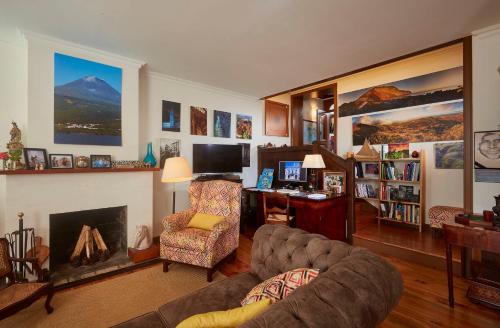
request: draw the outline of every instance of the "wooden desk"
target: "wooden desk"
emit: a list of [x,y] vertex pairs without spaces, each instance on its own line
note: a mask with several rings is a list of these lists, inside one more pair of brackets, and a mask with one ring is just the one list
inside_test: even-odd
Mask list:
[[[346,241],[346,227],[347,199],[344,194],[335,194],[324,199],[318,200],[308,198],[304,196],[298,196],[290,195],[290,207],[295,210],[295,223],[296,227],[312,233],[316,233],[321,234],[331,239]],[[264,224],[264,214],[262,200],[262,191],[247,189],[243,190],[244,195],[243,197],[245,212],[242,216],[246,216],[248,221],[253,218],[248,217],[253,216],[254,224],[258,227]],[[250,210],[251,196],[256,197],[256,207],[255,211]]]
[[[444,231],[444,237],[446,248],[446,256],[449,294],[449,306],[454,308],[453,274],[452,265],[452,246],[455,245],[461,247],[475,248],[484,251],[496,253],[500,253],[500,231],[492,227],[484,227],[484,223],[479,229],[472,222],[470,226],[462,225],[451,225],[447,224],[443,225]],[[500,309],[500,284],[493,281],[479,277],[471,280],[471,285],[466,295],[473,301],[478,302],[495,308]],[[461,261],[466,261],[463,257]]]

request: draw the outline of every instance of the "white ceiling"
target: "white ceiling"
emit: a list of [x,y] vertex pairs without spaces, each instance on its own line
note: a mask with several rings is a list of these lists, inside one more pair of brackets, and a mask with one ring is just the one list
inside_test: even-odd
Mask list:
[[468,35],[471,31],[500,22],[500,0],[494,0],[244,0],[150,0],[146,1],[128,0],[0,0],[0,29],[7,30],[16,27],[93,47],[147,62],[150,70],[259,97],[275,93]]

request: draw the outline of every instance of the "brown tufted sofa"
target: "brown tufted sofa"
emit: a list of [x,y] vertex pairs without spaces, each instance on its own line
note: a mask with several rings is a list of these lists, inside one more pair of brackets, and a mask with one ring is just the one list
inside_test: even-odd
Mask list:
[[241,300],[256,284],[277,274],[301,267],[319,268],[321,274],[309,284],[299,288],[286,299],[276,303],[260,315],[244,324],[243,328],[283,327],[376,327],[398,303],[403,290],[401,276],[395,268],[378,256],[365,249],[351,246],[339,241],[332,241],[321,235],[311,234],[299,229],[276,225],[264,225],[256,231],[252,251],[251,272],[242,273],[221,281],[188,295],[161,306],[157,312],[150,313],[121,324],[117,327],[174,327],[182,320],[195,314],[238,307]]

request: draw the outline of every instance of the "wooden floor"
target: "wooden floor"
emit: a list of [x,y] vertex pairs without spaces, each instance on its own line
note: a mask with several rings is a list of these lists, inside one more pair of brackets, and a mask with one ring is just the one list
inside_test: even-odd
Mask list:
[[[384,257],[401,272],[404,282],[405,289],[400,303],[390,314],[380,327],[456,327],[479,328],[500,327],[500,312],[476,305],[470,302],[465,296],[468,285],[466,281],[455,276],[455,298],[456,302],[454,310],[448,307],[446,273],[441,271],[391,257]],[[237,252],[237,259],[232,263],[224,264],[219,271],[229,276],[242,272],[249,271],[250,263],[252,239],[252,232],[240,236],[240,246]]]
[[[357,237],[381,243],[396,245],[402,248],[410,249],[445,259],[445,245],[442,237],[433,237],[430,230],[425,230],[419,233],[417,229],[395,226],[391,223],[383,222],[379,225],[375,219],[372,219],[370,223],[365,223],[357,228],[355,235]],[[457,248],[457,250],[453,252],[454,259],[460,259],[460,254]]]

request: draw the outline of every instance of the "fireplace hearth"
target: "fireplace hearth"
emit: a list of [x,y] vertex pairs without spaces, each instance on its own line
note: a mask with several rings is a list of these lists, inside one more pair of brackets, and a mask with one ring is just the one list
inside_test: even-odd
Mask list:
[[132,265],[127,255],[127,206],[112,207],[72,212],[50,214],[49,218],[50,242],[50,259],[49,266],[52,280],[56,286],[95,276]]

